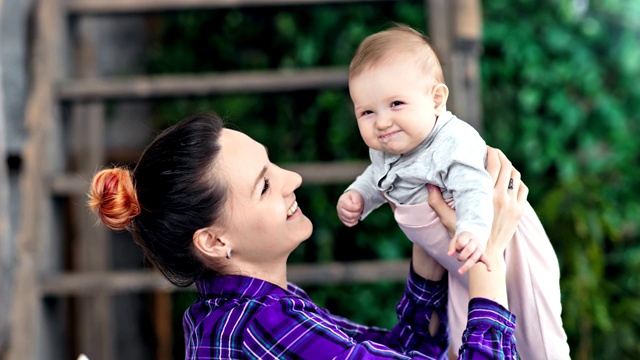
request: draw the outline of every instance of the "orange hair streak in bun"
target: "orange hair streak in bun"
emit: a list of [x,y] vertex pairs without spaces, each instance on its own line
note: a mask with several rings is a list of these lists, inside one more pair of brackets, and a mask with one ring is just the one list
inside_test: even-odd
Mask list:
[[88,204],[91,210],[99,215],[100,218],[107,227],[114,230],[123,230],[128,227],[132,219],[140,213],[140,207],[130,174],[128,170],[119,168],[101,170],[93,178],[89,196]]

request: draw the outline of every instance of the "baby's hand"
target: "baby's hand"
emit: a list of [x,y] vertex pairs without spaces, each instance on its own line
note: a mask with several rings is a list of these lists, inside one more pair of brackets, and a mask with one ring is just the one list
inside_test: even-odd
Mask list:
[[351,227],[357,224],[364,207],[364,200],[361,195],[361,194],[354,190],[349,190],[342,195],[338,200],[337,209],[338,217],[346,226]]
[[475,235],[469,232],[462,232],[451,240],[448,252],[448,256],[453,256],[456,252],[459,253],[458,260],[465,263],[458,269],[458,274],[463,274],[467,271],[477,262],[483,262],[487,268],[488,271],[492,271],[486,255],[484,245],[480,243],[480,242]]

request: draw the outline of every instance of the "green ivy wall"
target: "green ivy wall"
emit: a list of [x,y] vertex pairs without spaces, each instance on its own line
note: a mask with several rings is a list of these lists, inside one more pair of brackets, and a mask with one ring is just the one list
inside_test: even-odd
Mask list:
[[[484,110],[483,133],[489,144],[502,149],[521,171],[531,190],[529,198],[540,217],[559,256],[562,274],[563,316],[574,359],[637,359],[640,355],[640,246],[638,230],[640,207],[640,92],[640,1],[622,0],[581,1],[559,0],[483,1],[482,101]],[[326,66],[346,66],[357,44],[367,35],[388,26],[391,21],[402,22],[421,29],[426,29],[423,1],[404,1],[393,3],[254,8],[191,12],[158,16],[149,23],[153,34],[146,66],[151,73],[182,73]],[[239,94],[160,101],[154,107],[154,118],[159,129],[197,111],[217,111],[233,126],[267,145],[275,163],[366,159],[367,151],[358,134],[346,88],[333,91],[308,91],[292,93]],[[291,262],[320,262],[409,257],[410,244],[395,225],[389,208],[381,208],[354,229],[344,228],[335,215],[335,203],[346,184],[327,186],[304,186],[297,195],[302,208],[315,224],[314,235],[292,255]],[[311,287],[307,289],[314,300],[340,314],[371,325],[390,326],[394,323],[394,307],[404,287],[400,282],[370,285]],[[179,293],[175,298],[175,329],[180,329],[181,313],[193,299],[193,293]],[[176,357],[182,356],[182,333],[176,330]]]

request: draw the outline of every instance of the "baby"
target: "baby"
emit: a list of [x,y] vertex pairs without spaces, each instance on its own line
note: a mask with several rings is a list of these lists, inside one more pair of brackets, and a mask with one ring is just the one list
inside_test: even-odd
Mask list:
[[[448,91],[439,61],[428,41],[422,34],[406,26],[400,25],[367,37],[358,48],[349,68],[349,89],[360,133],[370,150],[371,164],[347,189],[337,203],[338,218],[347,226],[353,226],[376,208],[387,202],[391,203],[396,221],[410,240],[424,248],[449,271],[449,315],[452,350],[457,353],[466,322],[468,295],[468,276],[464,273],[478,261],[485,262],[484,252],[493,220],[493,181],[485,169],[486,143],[472,127],[446,110]],[[555,253],[533,209],[528,204],[513,241],[505,253],[509,306],[518,319],[516,334],[519,352],[523,359],[569,359],[569,349],[562,324],[558,264]],[[438,186],[457,214],[456,232],[452,239],[428,204],[426,184]],[[465,261],[460,268],[458,261]]]

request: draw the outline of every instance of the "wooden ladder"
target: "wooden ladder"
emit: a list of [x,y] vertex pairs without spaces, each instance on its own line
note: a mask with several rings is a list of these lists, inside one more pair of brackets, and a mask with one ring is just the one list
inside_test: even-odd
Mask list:
[[[92,58],[93,44],[85,42],[73,23],[74,19],[88,15],[115,16],[136,13],[257,6],[269,6],[388,1],[392,0],[61,0],[38,0],[35,5],[30,72],[32,79],[25,120],[28,136],[23,158],[24,168],[21,178],[22,206],[18,237],[17,264],[9,359],[39,359],[61,357],[53,353],[63,345],[55,343],[55,331],[64,331],[64,317],[51,299],[73,296],[80,312],[78,338],[73,340],[79,348],[93,350],[92,360],[113,359],[113,335],[111,326],[110,297],[116,293],[139,292],[156,293],[161,310],[156,319],[168,328],[170,299],[166,294],[176,289],[155,271],[114,271],[109,268],[107,233],[86,209],[85,201],[91,175],[106,161],[102,136],[105,119],[105,101],[241,92],[276,92],[309,89],[345,88],[347,84],[347,71],[343,68],[296,69],[175,76],[153,76],[141,75],[123,78],[100,78],[96,76],[95,62]],[[450,107],[461,117],[480,129],[478,57],[481,21],[479,0],[424,0],[429,27],[429,33],[445,67],[451,91]],[[292,265],[289,271],[291,281],[302,284],[316,284],[405,280],[408,267],[408,260]],[[360,162],[286,164],[287,168],[299,172],[307,183],[325,184],[353,180],[367,164]],[[61,261],[62,246],[72,247],[77,271],[63,273]],[[73,244],[65,243],[63,223],[70,223],[78,241]],[[63,214],[60,199],[72,199],[71,215]],[[76,66],[75,75],[66,74],[65,65],[72,57]],[[170,332],[158,333],[158,344],[169,344]],[[170,357],[170,350],[165,347],[157,351]],[[61,130],[63,122],[71,130],[67,133]],[[71,151],[65,150],[65,144],[70,145]],[[78,354],[65,354],[72,359]]]

